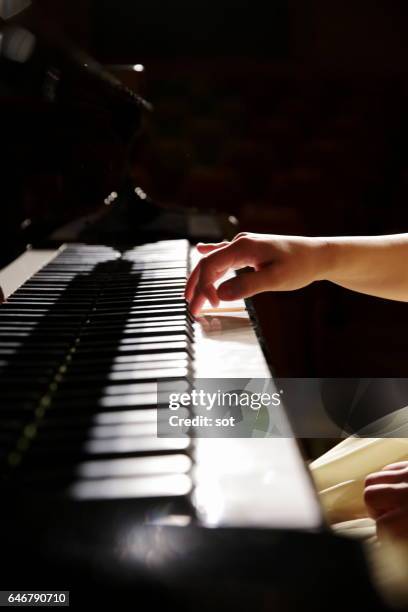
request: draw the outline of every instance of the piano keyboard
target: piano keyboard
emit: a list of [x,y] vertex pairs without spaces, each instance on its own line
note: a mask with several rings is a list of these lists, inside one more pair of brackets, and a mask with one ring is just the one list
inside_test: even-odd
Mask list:
[[12,294],[0,309],[0,416],[2,476],[8,486],[43,496],[58,495],[78,500],[95,500],[129,498],[172,500],[171,511],[189,508],[188,496],[192,489],[190,447],[190,439],[166,439],[157,437],[157,380],[169,386],[191,382],[194,348],[193,322],[188,312],[183,293],[188,271],[189,247],[187,241],[173,241],[141,246],[121,252],[108,247],[77,245],[68,246]]
[[114,503],[116,511],[130,503],[132,518],[139,520],[196,520],[204,525],[315,528],[321,525],[321,511],[294,438],[257,439],[157,438],[157,381],[171,389],[173,385],[188,387],[194,378],[268,378],[270,374],[243,303],[238,304],[240,312],[209,317],[203,322],[193,322],[183,296],[191,255],[188,241],[165,241],[120,251],[104,246],[69,245],[52,255],[46,253],[49,262],[41,268],[41,253],[27,252],[0,275],[0,282],[9,298],[0,308],[0,473],[3,493],[10,499],[36,500],[42,509],[53,507],[50,500],[73,505]]

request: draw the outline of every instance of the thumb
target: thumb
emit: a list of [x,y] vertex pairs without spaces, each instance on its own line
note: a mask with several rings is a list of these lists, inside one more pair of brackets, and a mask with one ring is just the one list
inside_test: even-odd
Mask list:
[[218,296],[221,300],[228,301],[251,297],[259,293],[273,289],[273,267],[270,267],[259,270],[261,271],[247,272],[243,273],[221,284],[218,288]]

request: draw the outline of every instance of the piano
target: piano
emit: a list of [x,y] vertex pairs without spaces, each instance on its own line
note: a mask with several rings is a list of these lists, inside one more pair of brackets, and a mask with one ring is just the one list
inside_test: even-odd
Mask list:
[[[107,232],[106,212],[72,221],[46,241],[41,233],[34,234],[36,243],[1,269],[0,284],[8,300],[0,306],[0,441],[2,589],[70,591],[70,606],[113,604],[119,609],[165,606],[166,610],[276,609],[287,610],[326,609],[330,597],[333,610],[344,610],[349,590],[371,610],[382,609],[369,578],[360,546],[329,534],[300,448],[294,436],[255,438],[201,438],[191,433],[183,438],[160,438],[156,432],[161,409],[157,396],[157,383],[170,386],[183,380],[187,385],[200,378],[271,378],[272,374],[259,338],[250,304],[240,303],[234,312],[213,313],[194,321],[183,296],[186,279],[197,256],[192,245],[196,236],[164,237],[162,228],[155,238],[150,217],[148,230],[128,224],[129,217],[124,212],[134,191],[126,177],[118,190],[118,230]],[[94,63],[81,60],[81,83],[101,85],[136,110],[148,106],[100,72]],[[72,78],[65,82],[63,69],[53,73],[63,84],[54,91],[75,92],[78,58],[69,55]],[[50,112],[57,103],[57,116],[73,110],[65,97],[61,105],[55,95],[45,108]],[[339,594],[339,567],[344,562],[349,570],[341,576]],[[163,229],[161,212],[153,211]]]

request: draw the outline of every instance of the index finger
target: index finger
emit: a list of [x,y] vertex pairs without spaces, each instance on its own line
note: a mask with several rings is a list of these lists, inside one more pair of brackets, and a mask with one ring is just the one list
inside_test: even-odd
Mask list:
[[195,272],[194,279],[193,297],[190,306],[192,313],[196,314],[202,305],[206,297],[212,290],[215,282],[224,276],[227,271],[231,269],[239,269],[254,263],[254,255],[246,240],[244,239],[232,243],[210,254],[200,261]]
[[[203,260],[202,258],[196,265],[189,277],[186,284],[185,293],[185,297],[188,302],[191,302],[198,280],[200,272],[200,267]],[[231,244],[227,242],[223,243],[219,243],[219,245],[212,245],[217,248],[217,251],[222,250],[229,246]]]

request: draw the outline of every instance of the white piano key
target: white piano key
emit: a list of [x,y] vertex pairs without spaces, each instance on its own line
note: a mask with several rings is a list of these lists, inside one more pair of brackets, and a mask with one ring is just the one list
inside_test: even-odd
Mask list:
[[104,397],[98,400],[98,405],[103,408],[128,407],[136,407],[153,406],[157,405],[157,393],[146,393],[144,394],[129,394],[117,396],[110,396]]
[[95,440],[91,440],[85,443],[84,447],[84,451],[90,455],[107,454],[116,454],[139,453],[151,452],[155,453],[160,452],[167,452],[181,450],[186,450],[190,444],[190,440],[188,437],[170,438],[159,438],[154,436],[148,437],[133,437],[130,436],[107,439]]
[[140,394],[154,393],[157,394],[157,383],[151,382],[147,383],[140,383],[133,385],[127,385],[124,387],[118,385],[116,386],[108,386],[103,389],[103,393],[107,395],[114,394],[120,394],[121,390],[125,393]]
[[108,381],[139,380],[148,379],[181,378],[188,377],[189,371],[187,368],[159,368],[157,369],[147,369],[119,372],[113,372],[107,375]]
[[154,498],[184,496],[190,493],[192,486],[191,479],[185,475],[169,475],[167,476],[151,476],[148,478],[132,478],[93,480],[85,480],[74,485],[68,490],[68,495],[74,499],[79,500],[128,499],[139,498]]
[[137,351],[157,351],[164,350],[162,351],[171,350],[188,350],[189,343],[185,341],[175,342],[160,342],[156,343],[154,342],[141,344],[137,344],[133,343],[129,345],[119,346],[116,349],[118,353]]
[[[125,372],[130,373],[136,371],[146,370],[150,370],[156,368],[162,369],[163,368],[188,368],[189,363],[187,359],[171,359],[171,363],[165,360],[159,361],[160,360],[155,361],[153,360],[130,364],[116,364],[111,367],[112,372]],[[156,354],[155,356],[159,357],[161,354]]]
[[98,440],[110,438],[127,437],[136,437],[157,436],[157,422],[146,422],[144,423],[140,423],[132,424],[128,423],[124,424],[100,425],[91,427],[87,432],[88,440]]
[[[134,410],[128,410],[108,412],[102,412],[95,415],[94,414],[93,421],[96,425],[113,425],[130,424],[157,423],[157,421],[163,420],[164,422],[168,422],[168,413],[159,409],[136,409]],[[182,418],[188,417],[190,413],[187,409],[183,408],[178,410],[178,415]]]
[[145,410],[130,410],[98,413],[94,416],[93,420],[96,425],[123,424],[142,423],[156,422],[158,415],[158,409],[147,409]]
[[110,478],[115,477],[167,474],[185,474],[189,472],[192,466],[192,461],[187,455],[181,454],[152,457],[144,457],[120,459],[92,461],[83,462],[77,468],[76,472],[78,476],[83,479]]
[[[144,395],[150,393],[158,394],[158,383],[148,383],[142,383],[119,385],[111,385],[104,387],[103,394],[107,396],[114,395]],[[160,391],[163,395],[168,392],[181,392],[186,391],[189,387],[188,381],[182,380],[178,380],[176,381],[167,381],[160,384]]]
[[148,361],[172,361],[175,359],[187,359],[189,355],[185,352],[170,352],[168,353],[150,353],[134,355],[123,355],[115,357],[113,361],[114,364],[121,364],[140,363]]

